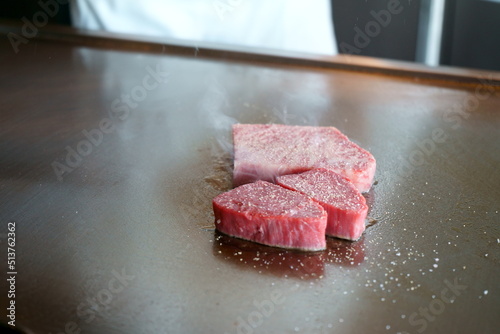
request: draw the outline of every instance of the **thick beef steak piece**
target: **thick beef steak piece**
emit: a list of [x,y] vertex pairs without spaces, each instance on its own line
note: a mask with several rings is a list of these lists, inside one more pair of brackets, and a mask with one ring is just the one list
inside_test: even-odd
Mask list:
[[297,191],[310,197],[314,200],[321,204],[328,214],[326,234],[327,235],[345,239],[354,240],[358,240],[365,229],[365,220],[368,209],[365,199],[351,182],[346,178],[335,172],[324,169],[315,169],[299,174],[288,175],[277,177],[276,183],[286,188]]
[[327,220],[326,211],[317,203],[308,197],[302,194],[265,181],[257,181],[257,182],[240,186],[217,196],[213,200],[213,206],[215,217],[215,226],[221,233],[271,246],[312,251],[321,250],[326,248],[325,232]]
[[371,187],[376,167],[376,161],[370,153],[352,142],[336,128],[329,127],[296,126],[273,124],[233,124],[234,152],[234,165],[233,184],[236,186],[260,180],[274,182],[276,177],[282,175],[304,172],[314,168],[323,168],[334,171],[348,178],[360,192],[367,192]]

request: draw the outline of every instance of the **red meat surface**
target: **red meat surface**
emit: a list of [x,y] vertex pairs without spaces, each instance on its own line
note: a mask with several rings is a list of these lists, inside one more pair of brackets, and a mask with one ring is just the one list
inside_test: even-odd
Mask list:
[[320,205],[301,193],[289,190],[277,185],[264,181],[259,181],[254,183],[243,185],[221,194],[213,199],[213,206],[215,217],[215,226],[221,233],[266,245],[292,249],[296,249],[313,251],[326,249],[325,233],[327,218],[326,212]]
[[326,231],[326,235],[333,236],[344,239],[353,240],[359,239],[365,229],[365,220],[368,209],[365,199],[351,182],[346,178],[335,172],[324,169],[315,169],[299,174],[288,175],[277,177],[276,183],[286,188],[297,191],[310,197],[323,206],[328,215]]
[[336,128],[329,127],[296,126],[273,124],[233,124],[234,162],[233,185],[236,186],[260,180],[274,182],[277,176],[304,172],[314,168],[323,168],[334,171],[348,178],[360,192],[367,192],[371,187],[376,167],[376,161],[370,153],[352,142]]

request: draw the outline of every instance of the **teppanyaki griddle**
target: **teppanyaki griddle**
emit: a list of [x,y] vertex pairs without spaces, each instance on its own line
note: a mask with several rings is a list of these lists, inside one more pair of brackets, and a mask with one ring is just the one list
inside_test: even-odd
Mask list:
[[[3,263],[7,263],[7,222],[16,222],[16,323],[39,333],[79,332],[89,333],[494,333],[500,325],[498,282],[499,276],[500,92],[497,85],[499,75],[448,69],[443,72],[409,66],[387,62],[383,70],[364,59],[365,68],[336,58],[284,61],[290,58],[212,50],[182,48],[157,42],[137,44],[120,39],[46,30],[14,54],[6,37],[1,40],[1,107],[0,174]],[[368,194],[371,225],[358,243],[329,238],[327,251],[315,253],[285,251],[219,235],[214,230],[210,199],[231,186],[231,124],[235,122],[335,126],[377,158],[376,184]],[[9,286],[4,278],[1,284],[1,306],[7,308]],[[3,27],[4,32],[19,28]]]

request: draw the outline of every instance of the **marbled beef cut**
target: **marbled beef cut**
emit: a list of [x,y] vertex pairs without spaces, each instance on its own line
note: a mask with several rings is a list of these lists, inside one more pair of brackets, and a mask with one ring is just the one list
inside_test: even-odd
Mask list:
[[302,194],[265,181],[257,181],[257,182],[240,186],[217,196],[213,200],[213,206],[215,217],[215,226],[221,233],[271,246],[294,249],[315,251],[325,249],[326,245],[325,233],[327,218],[326,212],[319,204]]
[[234,162],[233,185],[236,186],[260,180],[274,182],[276,177],[282,175],[304,172],[314,168],[323,168],[334,171],[348,178],[360,192],[366,192],[371,188],[376,166],[376,161],[370,153],[352,142],[336,128],[329,127],[296,126],[273,124],[233,124],[234,152]]
[[327,222],[326,235],[333,236],[344,239],[355,240],[359,239],[365,228],[365,220],[368,209],[365,199],[351,182],[346,178],[335,172],[324,169],[315,169],[299,174],[288,175],[277,177],[276,183],[286,188],[297,191],[310,197],[314,200],[321,204],[328,214]]

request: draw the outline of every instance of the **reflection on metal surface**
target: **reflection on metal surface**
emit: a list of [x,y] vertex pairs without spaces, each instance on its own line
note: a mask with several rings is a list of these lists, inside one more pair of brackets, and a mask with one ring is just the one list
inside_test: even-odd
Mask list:
[[244,269],[250,269],[256,271],[260,274],[269,274],[280,277],[302,279],[300,280],[319,279],[323,279],[325,272],[325,265],[331,264],[343,266],[359,266],[364,260],[364,246],[363,237],[359,240],[355,242],[346,241],[334,238],[327,238],[327,248],[325,251],[313,252],[305,252],[288,250],[272,247],[262,245],[252,242],[228,236],[215,231],[213,247],[213,254],[220,260],[229,262]]

